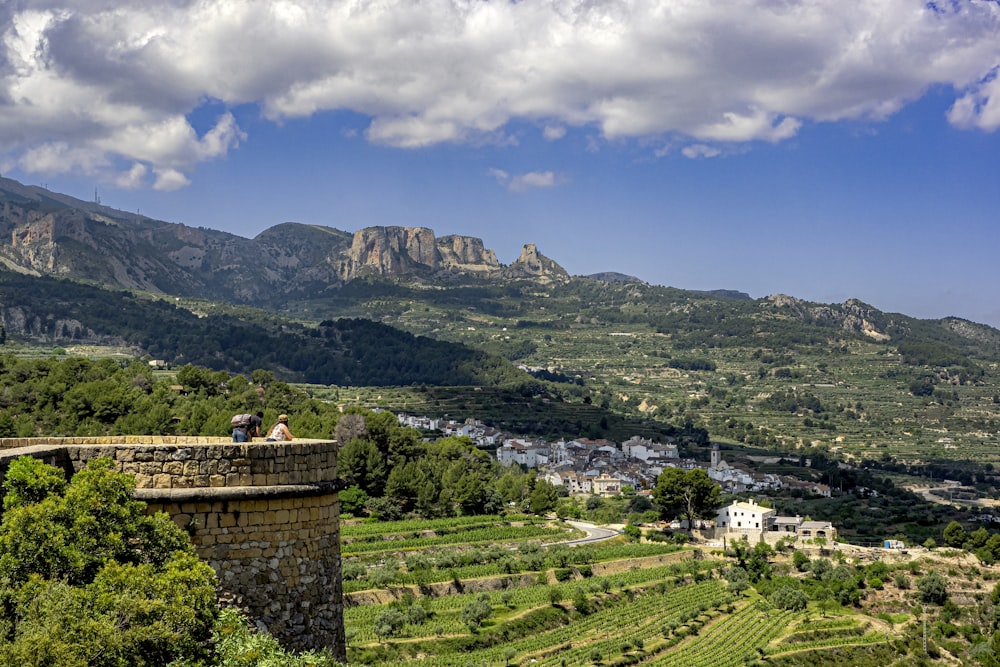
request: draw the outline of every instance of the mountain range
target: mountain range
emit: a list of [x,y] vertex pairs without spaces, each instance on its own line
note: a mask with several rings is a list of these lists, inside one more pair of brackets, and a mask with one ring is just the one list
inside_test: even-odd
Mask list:
[[257,305],[303,292],[314,294],[360,279],[402,279],[416,283],[452,284],[456,282],[527,279],[543,284],[568,280],[567,272],[528,242],[512,265],[503,265],[479,238],[456,235],[437,237],[430,228],[401,226],[369,227],[352,233],[329,227],[288,222],[269,228],[252,239],[210,229],[164,222],[69,197],[7,179],[0,179],[0,261],[9,269],[30,274],[66,277],[118,288]]
[[[251,239],[202,227],[163,222],[0,177],[0,263],[21,280],[5,279],[0,304],[6,334],[56,344],[72,341],[135,343],[136,335],[118,332],[113,318],[98,319],[93,312],[73,310],[53,297],[42,308],[36,295],[58,293],[50,285],[31,287],[30,278],[61,278],[102,289],[92,299],[111,299],[106,290],[125,290],[148,299],[169,299],[197,315],[240,315],[233,308],[253,307],[305,324],[343,317],[372,319],[410,332],[458,342],[458,326],[490,315],[518,326],[564,327],[568,324],[640,322],[672,336],[674,345],[695,345],[697,341],[766,340],[767,331],[783,339],[792,327],[794,336],[819,339],[832,330],[872,341],[898,340],[913,336],[992,356],[1000,343],[999,331],[956,318],[926,321],[880,311],[855,299],[841,304],[814,304],[780,294],[757,300],[735,290],[699,292],[650,285],[633,276],[617,273],[572,276],[528,242],[511,265],[502,264],[480,238],[457,235],[437,237],[430,228],[403,226],[370,227],[351,232],[328,227],[288,222],[270,228]],[[524,358],[528,342],[515,349],[501,339],[489,342],[487,349],[513,360]],[[146,332],[138,351],[149,354],[177,348],[155,343],[155,334]],[[244,314],[238,318],[256,327],[262,319]],[[133,299],[122,310],[143,306]],[[181,358],[205,357],[186,351]],[[271,322],[272,329],[290,326]],[[315,381],[338,379],[310,377]]]

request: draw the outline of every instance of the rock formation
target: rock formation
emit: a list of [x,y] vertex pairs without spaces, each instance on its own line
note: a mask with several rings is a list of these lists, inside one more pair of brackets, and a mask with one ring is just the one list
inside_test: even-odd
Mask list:
[[508,268],[499,263],[493,250],[485,248],[482,239],[459,235],[437,236],[427,227],[393,226],[368,227],[352,233],[329,227],[291,223],[279,224],[250,239],[209,229],[159,221],[0,178],[0,263],[15,271],[93,281],[111,287],[258,304],[292,293],[316,293],[361,278],[416,279],[429,284],[488,279],[529,279],[544,283],[569,279],[562,267],[540,254],[532,243],[525,246],[519,258]]

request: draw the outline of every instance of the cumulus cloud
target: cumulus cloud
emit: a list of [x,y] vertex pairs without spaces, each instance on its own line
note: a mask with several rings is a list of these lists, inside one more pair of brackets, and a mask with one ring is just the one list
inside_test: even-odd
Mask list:
[[550,188],[567,183],[567,178],[552,171],[527,172],[520,174],[511,174],[504,170],[491,168],[488,173],[501,185],[505,186],[510,192],[523,192],[527,190],[545,188]]
[[538,123],[546,140],[557,140],[573,127],[604,140],[652,137],[694,145],[787,140],[807,122],[886,118],[936,85],[952,87],[957,99],[946,117],[958,127],[994,131],[1000,126],[1000,4],[963,0],[938,4],[914,0],[807,2],[803,0],[735,0],[727,3],[621,0],[506,2],[452,2],[448,0],[285,0],[260,4],[236,0],[21,0],[0,5],[0,159],[29,171],[65,170],[116,171],[128,182],[137,163],[155,175],[156,188],[183,184],[196,163],[225,156],[246,138],[228,112],[211,129],[198,133],[189,118],[208,101],[226,108],[252,104],[274,122],[335,110],[353,110],[370,119],[364,137],[373,142],[412,150],[444,142],[516,144],[504,129],[513,120]]
[[948,113],[949,120],[958,127],[967,128],[974,127],[988,131],[993,131],[1000,127],[1000,66],[992,71],[988,77],[971,87],[960,97],[956,101]]
[[188,185],[190,181],[184,174],[177,170],[173,169],[165,169],[156,171],[156,178],[153,186],[155,190],[166,191],[173,191],[184,187]]
[[543,137],[549,141],[555,141],[562,138],[567,134],[567,130],[565,126],[560,126],[546,125],[543,130]]
[[542,172],[529,172],[512,177],[508,186],[511,191],[519,192],[531,189],[544,188],[550,188],[559,184],[563,181],[552,171],[546,171]]
[[715,157],[721,154],[721,149],[703,144],[692,144],[681,149],[681,153],[686,157],[694,159],[697,158],[710,158]]
[[115,184],[119,187],[125,189],[136,189],[140,187],[145,183],[145,179],[148,172],[146,165],[139,163],[134,163],[129,170],[121,173],[115,178]]

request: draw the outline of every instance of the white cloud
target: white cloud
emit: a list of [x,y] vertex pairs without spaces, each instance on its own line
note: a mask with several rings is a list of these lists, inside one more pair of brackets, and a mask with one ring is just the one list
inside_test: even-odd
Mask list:
[[1000,66],[982,81],[972,86],[954,104],[948,113],[949,120],[958,127],[965,128],[975,127],[987,131],[993,131],[1000,127]]
[[558,175],[551,171],[545,171],[543,172],[530,172],[515,176],[512,178],[508,187],[512,191],[519,192],[531,189],[546,188],[551,188],[568,182],[566,178]]
[[558,174],[552,171],[545,171],[527,172],[519,174],[511,174],[503,169],[491,168],[487,171],[501,186],[505,186],[510,192],[522,192],[533,189],[552,188],[566,183],[570,180],[566,176]]
[[721,154],[721,150],[717,148],[703,144],[694,144],[685,147],[680,151],[684,156],[692,159],[699,158],[710,158],[715,157]]
[[136,189],[142,186],[145,182],[145,178],[149,171],[145,164],[138,163],[134,163],[130,169],[126,172],[119,174],[115,181],[116,185],[124,189]]
[[156,170],[156,179],[153,187],[157,190],[162,191],[171,191],[179,189],[189,185],[190,181],[184,174],[174,169]]
[[546,125],[543,130],[543,137],[549,141],[555,141],[563,138],[566,134],[567,130],[565,126],[560,126]]
[[510,180],[510,174],[503,170],[495,168],[490,168],[488,171],[489,174],[496,179],[498,183],[502,185],[506,185]]
[[947,118],[958,127],[993,131],[1000,127],[1000,4],[967,0],[930,5],[918,0],[807,2],[803,0],[734,0],[728,3],[622,0],[503,2],[453,2],[449,0],[284,0],[258,3],[239,0],[21,0],[0,5],[0,158],[37,172],[64,169],[112,170],[120,160],[147,165],[160,183],[182,183],[196,163],[225,156],[246,138],[228,112],[208,132],[196,133],[188,117],[208,100],[227,108],[250,103],[275,122],[332,110],[353,110],[371,119],[365,135],[372,142],[414,149],[444,142],[516,144],[504,129],[512,119],[538,123],[546,140],[558,140],[572,127],[584,128],[595,148],[608,139],[679,137],[697,143],[779,142],[795,135],[804,122],[886,118],[933,86],[950,86],[958,97]]

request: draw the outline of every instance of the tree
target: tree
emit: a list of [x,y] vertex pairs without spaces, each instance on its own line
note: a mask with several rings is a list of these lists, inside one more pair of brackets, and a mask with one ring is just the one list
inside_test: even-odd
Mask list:
[[781,586],[772,593],[769,599],[770,602],[775,608],[796,611],[804,609],[808,603],[808,599],[805,593],[799,589],[791,586]]
[[370,497],[359,486],[352,486],[339,493],[339,497],[341,512],[346,515],[358,515],[364,512],[365,506]]
[[147,516],[144,503],[133,500],[134,481],[130,476],[114,472],[109,459],[96,460],[65,484],[59,471],[26,456],[14,461],[5,484],[4,512],[0,530],[0,624],[6,631],[0,642],[0,664],[119,665],[160,666],[176,660],[200,660],[208,655],[207,646],[216,616],[215,575],[211,568],[197,559],[187,535],[163,513]]
[[735,593],[739,593],[750,587],[750,580],[746,570],[738,565],[726,569],[723,574],[728,583],[728,590]]
[[931,604],[942,604],[948,599],[947,584],[945,578],[936,571],[932,570],[918,580],[917,584],[920,595],[923,602]]
[[945,528],[943,532],[943,540],[947,546],[955,548],[961,548],[965,542],[967,538],[966,532],[963,526],[957,521],[951,521]]
[[536,482],[535,487],[530,496],[529,504],[531,512],[538,514],[544,514],[555,508],[558,501],[558,497],[555,487],[547,481],[541,480]]
[[[357,486],[369,496],[379,496],[384,492],[387,476],[386,462],[384,457],[372,440],[356,437],[347,441],[339,452],[337,464],[340,476],[352,485]],[[344,419],[351,416],[345,414]]]
[[585,616],[590,614],[593,610],[593,603],[586,593],[583,588],[578,586],[574,589],[573,601],[574,609],[580,614]]
[[623,533],[628,541],[633,542],[637,542],[641,541],[642,535],[642,531],[640,527],[634,523],[628,522],[624,528]]
[[373,623],[373,631],[376,636],[380,638],[384,638],[394,636],[401,632],[406,623],[406,615],[398,609],[393,607],[389,607],[379,612]]
[[486,620],[491,616],[493,611],[488,594],[482,593],[474,600],[469,602],[462,608],[461,617],[463,621],[472,631],[476,631],[482,624]]
[[661,474],[653,491],[653,496],[660,509],[660,516],[665,519],[671,519],[682,513],[687,520],[689,527],[693,526],[694,520],[706,515],[718,507],[720,491],[719,486],[710,478],[705,470],[698,468],[687,471],[676,468],[667,468]]

